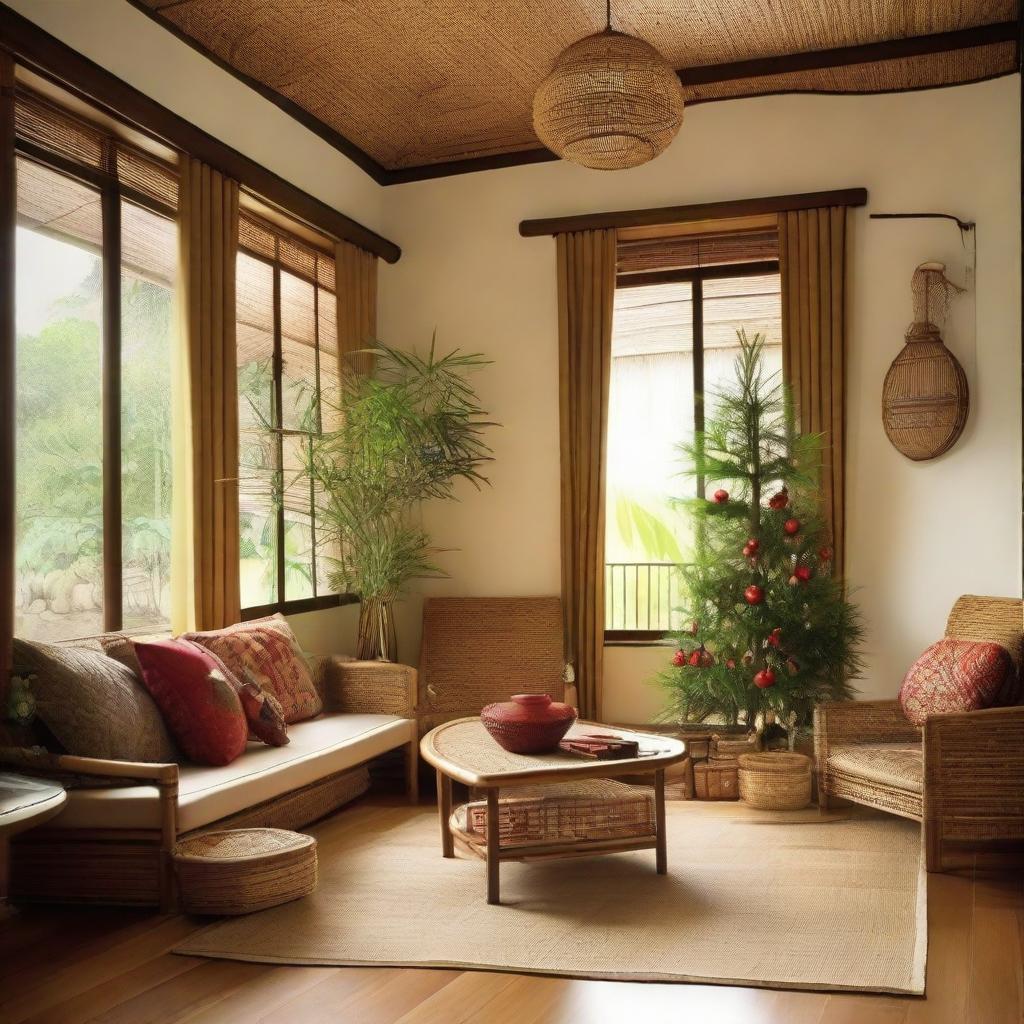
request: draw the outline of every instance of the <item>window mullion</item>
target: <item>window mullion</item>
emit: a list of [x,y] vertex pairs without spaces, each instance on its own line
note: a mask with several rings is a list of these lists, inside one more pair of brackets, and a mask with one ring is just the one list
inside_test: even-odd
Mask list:
[[106,186],[101,193],[102,235],[102,295],[103,317],[102,348],[102,506],[104,625],[107,631],[121,630],[123,624],[122,482],[121,477],[122,462],[121,295],[121,207],[119,193],[114,186]]
[[[695,437],[700,439],[704,430],[704,343],[703,304],[703,282],[698,274],[692,281],[691,303],[692,335],[692,360],[694,415],[694,427]],[[705,492],[705,481],[702,473],[696,477],[697,496],[702,497]]]
[[[318,284],[314,283],[313,290],[313,330],[314,352],[315,424],[314,430],[317,436],[321,435],[323,430],[321,398],[319,333],[319,299],[320,289]],[[316,556],[316,512],[315,487],[313,474],[310,470],[309,477],[310,554],[311,574],[311,584],[314,597],[318,596],[317,561]],[[311,470],[313,447],[312,436],[307,441],[307,460]]]
[[284,455],[283,392],[283,355],[281,321],[281,294],[280,265],[276,260],[273,266],[274,393],[274,408],[273,420],[277,441],[277,481],[278,499],[276,532],[277,540],[276,550],[277,562],[277,601],[282,604],[286,601],[285,584],[285,517],[284,510],[285,490]]

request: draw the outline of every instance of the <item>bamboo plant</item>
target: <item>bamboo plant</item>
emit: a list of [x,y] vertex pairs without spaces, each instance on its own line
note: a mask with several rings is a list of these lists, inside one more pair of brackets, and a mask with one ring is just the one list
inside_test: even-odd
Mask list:
[[435,560],[438,553],[419,517],[424,500],[453,500],[456,482],[464,479],[478,488],[487,482],[482,470],[493,457],[484,435],[491,424],[467,376],[488,363],[482,356],[454,350],[441,357],[435,351],[435,337],[426,356],[377,343],[365,351],[375,365],[373,375],[351,371],[343,373],[338,398],[321,395],[324,423],[332,425],[310,444],[308,469],[316,494],[318,544],[325,541],[328,585],[339,592],[359,594],[361,602],[357,657],[392,661],[396,656],[393,605],[413,579],[446,576]]

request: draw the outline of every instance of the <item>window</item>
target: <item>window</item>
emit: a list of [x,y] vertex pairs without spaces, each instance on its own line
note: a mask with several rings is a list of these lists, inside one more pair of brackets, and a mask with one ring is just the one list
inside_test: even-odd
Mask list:
[[671,502],[695,485],[682,478],[678,445],[694,436],[714,409],[715,392],[732,378],[733,361],[738,353],[737,330],[767,335],[766,365],[781,370],[781,303],[775,231],[738,235],[621,244],[614,312],[608,426],[605,587],[607,640],[614,641],[655,640],[677,625],[673,610],[679,602],[674,566],[684,560],[692,540],[687,519]]
[[240,220],[240,249],[237,265],[237,330],[239,393],[240,586],[243,611],[250,618],[275,610],[295,611],[339,603],[326,578],[332,552],[329,540],[317,536],[317,492],[306,470],[313,440],[328,428],[335,403],[321,401],[321,395],[338,390],[338,355],[333,257],[275,226],[245,215]]
[[177,253],[175,214],[177,187],[173,170],[27,92],[17,97],[16,368],[16,634],[25,638],[55,641],[120,629],[146,633],[169,625],[171,311]]

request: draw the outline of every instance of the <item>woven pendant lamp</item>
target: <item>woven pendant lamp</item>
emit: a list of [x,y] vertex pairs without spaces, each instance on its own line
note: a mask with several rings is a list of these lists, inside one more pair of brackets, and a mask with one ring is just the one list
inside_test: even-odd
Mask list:
[[607,29],[579,40],[562,52],[534,95],[533,126],[542,144],[564,159],[592,169],[615,170],[638,166],[661,154],[676,135],[682,122],[684,99],[678,76],[657,50],[643,40],[612,30],[610,0],[607,4]]

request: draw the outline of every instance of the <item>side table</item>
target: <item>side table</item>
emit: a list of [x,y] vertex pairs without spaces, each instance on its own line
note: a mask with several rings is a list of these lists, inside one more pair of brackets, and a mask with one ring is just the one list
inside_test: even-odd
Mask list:
[[5,901],[7,892],[8,844],[10,837],[20,832],[36,826],[55,816],[63,807],[67,799],[65,788],[57,782],[12,773],[0,772],[0,897]]

